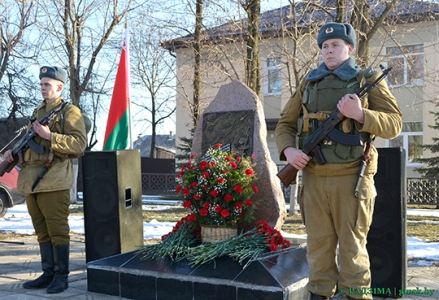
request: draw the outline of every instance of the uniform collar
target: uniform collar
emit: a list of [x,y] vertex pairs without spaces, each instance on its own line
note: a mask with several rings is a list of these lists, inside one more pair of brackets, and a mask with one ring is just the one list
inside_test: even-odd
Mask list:
[[330,74],[334,74],[338,76],[342,81],[348,81],[354,78],[358,75],[360,71],[360,67],[356,64],[354,59],[351,56],[348,60],[339,67],[333,71],[330,71],[327,67],[325,63],[320,64],[319,67],[310,71],[306,79],[308,81],[313,81],[318,80]]
[[46,112],[48,112],[59,106],[62,102],[64,97],[60,96],[50,103],[48,105],[45,100],[41,103],[38,109],[41,109],[45,107]]

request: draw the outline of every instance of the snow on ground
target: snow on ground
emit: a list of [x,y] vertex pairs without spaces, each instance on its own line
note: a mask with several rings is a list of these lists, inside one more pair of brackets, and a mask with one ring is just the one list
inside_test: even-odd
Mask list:
[[[407,255],[411,260],[411,264],[427,266],[439,261],[439,242],[429,242],[421,240],[415,237],[407,237]],[[0,232],[8,232],[20,234],[34,234],[34,230],[28,213],[26,203],[9,208],[7,214],[0,221]],[[160,222],[153,220],[150,222],[143,222],[144,239],[158,238],[171,231],[176,222]],[[84,234],[84,218],[80,216],[69,216],[69,223],[71,231],[78,234]],[[431,216],[439,217],[439,209],[407,209],[407,215]],[[166,203],[166,205],[159,205],[152,200],[148,205],[143,205],[143,209],[164,210],[177,203],[176,201]],[[304,236],[296,236],[299,237],[306,237]]]

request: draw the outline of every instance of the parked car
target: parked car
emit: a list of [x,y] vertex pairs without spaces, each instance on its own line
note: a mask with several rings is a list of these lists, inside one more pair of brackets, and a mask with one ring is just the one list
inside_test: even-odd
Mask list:
[[[17,182],[19,171],[19,167],[14,167],[9,173],[5,173],[4,175],[0,177],[0,219],[4,216],[9,208],[15,205],[21,204],[25,202],[25,196],[16,190],[17,186]],[[4,162],[4,157],[0,156],[0,162]]]

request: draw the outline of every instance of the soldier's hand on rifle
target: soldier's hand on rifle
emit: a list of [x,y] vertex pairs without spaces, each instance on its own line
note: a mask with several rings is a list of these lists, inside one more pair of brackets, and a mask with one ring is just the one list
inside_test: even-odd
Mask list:
[[11,162],[15,161],[14,160],[12,153],[12,150],[7,150],[4,154],[4,159],[5,157],[6,161]]
[[284,154],[287,159],[288,163],[292,165],[296,170],[300,170],[304,168],[311,158],[311,157],[307,155],[303,152],[300,150],[293,147],[286,147],[288,148],[284,149]]
[[357,121],[362,124],[364,123],[364,113],[363,109],[361,105],[361,101],[357,95],[355,94],[347,94],[338,102],[337,107],[338,109],[345,117],[353,119]]
[[42,125],[37,121],[36,120],[33,124],[34,131],[41,137],[47,140],[50,140],[51,138],[51,132],[48,126],[46,125]]

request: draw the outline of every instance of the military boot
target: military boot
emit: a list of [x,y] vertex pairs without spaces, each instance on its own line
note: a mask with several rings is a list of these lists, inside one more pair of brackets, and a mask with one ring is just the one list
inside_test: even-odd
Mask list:
[[58,267],[53,278],[53,280],[47,288],[47,293],[59,293],[63,291],[68,288],[69,261],[69,244],[64,245],[58,245],[54,246],[54,251],[55,263]]
[[52,281],[55,273],[54,268],[55,265],[54,260],[53,247],[51,242],[39,243],[42,266],[43,274],[35,280],[25,282],[23,285],[24,288],[29,289],[36,289],[47,288]]

